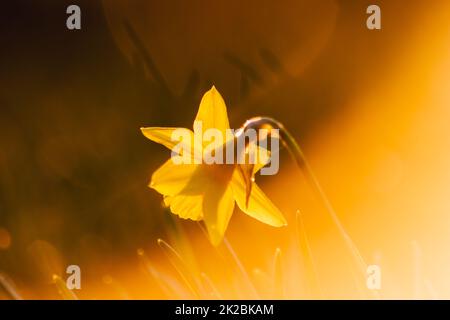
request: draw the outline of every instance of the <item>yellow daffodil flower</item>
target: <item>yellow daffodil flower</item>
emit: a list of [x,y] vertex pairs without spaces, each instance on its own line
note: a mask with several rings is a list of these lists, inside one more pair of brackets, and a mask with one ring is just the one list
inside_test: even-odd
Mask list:
[[[247,174],[248,166],[235,164],[207,164],[203,163],[177,164],[171,158],[153,173],[149,186],[164,196],[164,203],[170,208],[171,212],[182,218],[198,221],[203,220],[206,226],[211,242],[215,245],[219,245],[223,238],[236,203],[241,210],[250,216],[264,223],[277,227],[286,225],[286,221],[282,214],[256,184],[253,178],[249,179]],[[219,92],[213,86],[202,98],[195,121],[201,121],[203,131],[212,128],[220,130],[224,135],[229,126],[226,105]],[[161,144],[172,150],[180,142],[172,140],[172,133],[180,128],[149,127],[140,129],[146,138]],[[251,167],[252,175],[265,165],[266,161],[260,161]],[[196,154],[199,150],[193,150],[192,154]],[[187,130],[193,135],[192,131],[188,129],[180,129]]]

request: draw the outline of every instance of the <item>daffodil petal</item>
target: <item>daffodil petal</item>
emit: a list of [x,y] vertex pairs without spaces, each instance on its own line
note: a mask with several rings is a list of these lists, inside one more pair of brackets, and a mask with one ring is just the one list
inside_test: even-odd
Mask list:
[[153,173],[149,186],[157,191],[162,194],[168,196],[173,196],[178,194],[191,185],[196,182],[191,179],[199,168],[199,165],[193,164],[177,164],[173,163],[172,157]]
[[216,246],[219,245],[223,238],[234,209],[234,199],[232,190],[230,186],[225,186],[218,184],[213,185],[209,185],[205,193],[203,201],[203,216],[208,233],[212,244]]
[[168,196],[164,197],[164,203],[170,208],[171,212],[177,215],[181,218],[186,219],[190,219],[196,221],[200,221],[203,217],[202,209],[203,195],[185,195],[181,194],[174,196]]
[[201,121],[203,131],[212,128],[218,129],[222,132],[224,141],[226,137],[226,129],[229,129],[229,123],[228,119],[226,106],[224,101],[222,97],[215,87],[213,86],[210,90],[205,93],[200,103],[199,109],[196,117],[195,121]]
[[[190,147],[184,148],[187,150],[191,150],[193,147],[193,133],[191,130],[184,128],[178,128],[156,127],[148,127],[144,128],[141,128],[141,131],[145,137],[155,142],[163,145],[167,147],[168,149],[173,150],[174,147],[180,143],[189,143]],[[190,141],[181,141],[177,139],[173,139],[174,132],[178,132],[178,134],[182,133],[189,137]]]
[[248,203],[246,207],[246,192],[245,183],[243,178],[238,170],[235,170],[231,184],[234,197],[239,207],[243,212],[256,219],[271,226],[278,227],[286,225],[287,223],[282,213],[278,209],[255,183],[252,183],[251,192]]

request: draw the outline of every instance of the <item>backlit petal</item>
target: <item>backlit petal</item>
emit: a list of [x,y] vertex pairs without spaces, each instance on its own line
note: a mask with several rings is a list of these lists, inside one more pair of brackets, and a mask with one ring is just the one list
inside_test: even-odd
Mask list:
[[200,221],[203,217],[202,209],[203,197],[202,195],[185,195],[181,194],[174,196],[168,196],[164,198],[164,203],[170,207],[171,212],[177,215],[181,218],[194,220],[195,221]]
[[227,111],[225,103],[219,92],[218,92],[214,86],[209,90],[209,91],[205,93],[200,103],[199,109],[195,121],[201,121],[203,130],[204,131],[208,129],[213,128],[220,130],[222,132],[224,141],[226,136],[225,130],[229,128],[229,123],[227,115]]
[[283,226],[287,224],[286,220],[282,214],[278,209],[255,183],[252,183],[251,192],[248,203],[246,207],[246,189],[244,180],[239,170],[235,170],[231,184],[234,197],[240,209],[250,216],[264,223],[277,227]]
[[[145,135],[144,136],[153,141],[163,145],[167,147],[168,149],[172,150],[177,144],[181,142],[190,144],[190,148],[184,148],[189,151],[193,146],[193,133],[191,130],[184,128],[177,128],[155,127],[147,127],[145,128],[141,128],[141,132]],[[190,136],[190,142],[188,141],[174,140],[172,135],[176,130],[180,133],[184,133]]]
[[[195,179],[191,179],[200,167],[199,165],[193,164],[174,164],[171,157],[159,168],[153,173],[149,186],[157,191],[162,194],[168,196],[173,196],[178,194],[187,188],[187,186],[192,186],[196,183]],[[201,184],[200,179],[197,183]]]
[[233,193],[231,187],[221,184],[210,184],[207,189],[203,201],[203,216],[208,233],[212,244],[217,246],[221,242],[223,238],[234,209],[234,202]]

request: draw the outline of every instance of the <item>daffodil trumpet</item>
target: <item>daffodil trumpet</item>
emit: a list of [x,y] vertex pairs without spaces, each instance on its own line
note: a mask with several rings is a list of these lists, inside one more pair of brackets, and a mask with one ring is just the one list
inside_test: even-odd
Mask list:
[[[273,175],[279,172],[279,161],[278,152],[279,146],[278,129],[268,127],[240,129],[237,130],[226,128],[224,137],[222,131],[216,128],[208,128],[204,130],[202,121],[196,120],[193,126],[193,132],[185,128],[175,129],[172,133],[171,139],[178,142],[172,149],[171,156],[175,164],[228,164],[255,165],[259,162],[264,165],[261,169],[261,175]],[[268,149],[276,151],[272,156]],[[267,144],[270,140],[270,146]]]

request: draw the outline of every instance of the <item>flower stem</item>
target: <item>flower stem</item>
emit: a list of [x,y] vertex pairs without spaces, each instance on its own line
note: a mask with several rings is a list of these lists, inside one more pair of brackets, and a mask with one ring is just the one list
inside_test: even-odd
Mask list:
[[275,129],[279,129],[279,137],[282,143],[290,153],[299,168],[305,175],[307,181],[322,203],[339,232],[356,263],[364,280],[365,279],[367,266],[359,251],[341,223],[334,209],[314,173],[300,147],[290,132],[278,121],[272,118],[266,117],[257,117],[249,119],[245,122],[241,129],[244,131],[251,128],[257,130],[257,129],[270,127]]

